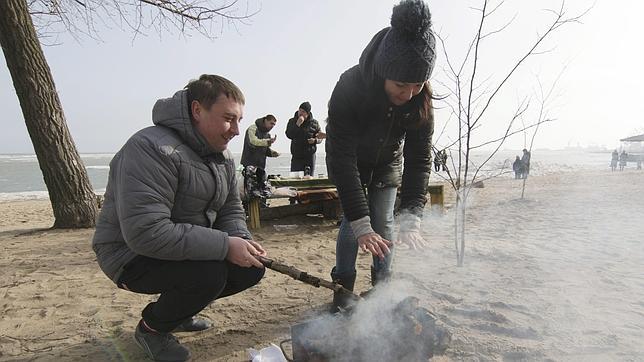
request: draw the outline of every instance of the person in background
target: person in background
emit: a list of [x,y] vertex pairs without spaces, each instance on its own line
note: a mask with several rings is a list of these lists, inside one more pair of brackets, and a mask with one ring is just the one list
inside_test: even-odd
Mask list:
[[531,154],[528,150],[524,148],[522,151],[523,151],[523,156],[522,154],[521,160],[523,164],[523,168],[522,177],[526,179],[529,174],[530,170],[530,162]]
[[277,120],[273,115],[269,114],[256,120],[247,130],[245,134],[241,164],[244,166],[255,166],[264,170],[266,169],[266,157],[278,157],[279,153],[269,147],[276,141],[276,136],[271,136],[269,132],[273,129],[276,124]]
[[619,158],[619,154],[617,150],[616,149],[612,152],[611,157],[611,162],[610,167],[611,165],[611,171],[615,171],[617,167]]
[[160,294],[158,299],[145,307],[135,330],[135,341],[151,359],[159,361],[184,361],[190,358],[190,351],[178,342],[171,332],[204,330],[211,326],[209,321],[194,317],[214,300],[235,294],[257,284],[264,275],[264,267],[257,257],[267,255],[261,245],[254,241],[247,227],[236,181],[234,159],[227,148],[230,140],[239,134],[239,124],[243,115],[244,97],[238,86],[218,75],[202,75],[169,98],[157,100],[152,111],[153,125],[135,133],[112,159],[104,203],[98,219],[92,245],[101,270],[121,289],[142,294]]
[[620,155],[619,158],[619,165],[620,171],[623,171],[627,164],[628,155],[625,150],[623,150]]
[[[331,272],[332,279],[352,291],[357,273],[355,268],[358,249],[372,253],[371,281],[374,286],[389,279],[392,256],[395,200],[400,184],[401,214],[399,241],[413,248],[426,247],[426,242],[420,234],[420,223],[425,203],[431,165],[431,142],[434,126],[432,94],[428,80],[435,63],[435,38],[431,28],[431,15],[426,3],[420,0],[404,0],[394,7],[390,25],[377,33],[363,51],[358,64],[342,74],[331,95],[326,132],[326,160],[329,177],[336,185],[344,214],[336,242],[336,263]],[[332,313],[344,307],[350,300],[342,293],[334,293]]]
[[[243,171],[245,192],[247,196],[254,192],[254,191],[266,198],[271,193],[267,189],[266,157],[278,157],[279,153],[269,147],[276,141],[276,136],[271,136],[269,132],[276,126],[277,119],[270,114],[256,120],[247,130],[245,134],[241,163],[244,167]],[[253,184],[256,190],[251,190]],[[263,199],[264,205],[267,205],[265,199]]]
[[447,171],[447,163],[448,157],[446,149],[443,149],[441,152],[441,159],[442,169],[443,171]]
[[524,166],[523,168],[523,163],[519,156],[517,155],[512,165],[514,173],[515,173],[515,179],[519,179],[523,178],[523,172]]
[[439,172],[441,168],[442,160],[442,151],[437,151],[435,154],[434,161],[433,159],[435,173],[436,172]]
[[318,145],[326,135],[321,131],[318,121],[313,118],[311,111],[311,106],[309,102],[303,102],[295,113],[294,117],[289,120],[285,131],[286,135],[291,141],[290,151],[292,156],[290,170],[292,172],[303,171],[305,176],[310,176],[314,175],[315,169],[315,156]]

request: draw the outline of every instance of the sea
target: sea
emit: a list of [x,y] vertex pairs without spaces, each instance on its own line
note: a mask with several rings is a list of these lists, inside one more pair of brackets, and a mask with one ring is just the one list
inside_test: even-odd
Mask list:
[[[48,194],[36,156],[27,154],[0,154],[0,201],[44,199],[48,198]],[[583,148],[570,148],[561,150],[536,149],[532,151],[531,162],[531,175],[559,172],[572,172],[576,170],[609,170],[611,150],[591,150]],[[80,154],[93,187],[97,194],[104,194],[109,172],[109,164],[114,154],[106,153]],[[514,177],[511,173],[511,165],[517,155],[521,156],[521,150],[500,150],[485,165],[482,169],[484,175],[502,175],[500,177]],[[290,176],[290,154],[281,154],[278,158],[267,158],[267,174]],[[325,153],[317,153],[316,158],[315,176],[326,176]],[[490,152],[477,152],[471,158],[473,166],[477,166],[489,158]],[[431,175],[430,182],[440,182],[445,178],[441,173]],[[234,154],[238,166],[242,154]],[[626,170],[637,167],[629,163]]]

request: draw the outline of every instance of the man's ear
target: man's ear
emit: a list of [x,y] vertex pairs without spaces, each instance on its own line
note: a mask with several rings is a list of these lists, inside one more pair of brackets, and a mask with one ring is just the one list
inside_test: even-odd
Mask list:
[[197,122],[201,120],[201,114],[203,110],[203,108],[200,103],[196,100],[193,100],[191,104],[191,112],[193,120]]

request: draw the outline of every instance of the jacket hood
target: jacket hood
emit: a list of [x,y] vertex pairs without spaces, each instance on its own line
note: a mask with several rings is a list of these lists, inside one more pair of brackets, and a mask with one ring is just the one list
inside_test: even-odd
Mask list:
[[262,117],[255,120],[255,124],[259,130],[263,132],[267,132],[269,131],[264,125],[264,117]]
[[188,107],[187,96],[187,90],[179,90],[170,98],[166,98],[157,100],[152,111],[152,118],[155,125],[167,127],[177,132],[182,139],[187,143],[189,147],[202,157],[216,152],[210,146],[205,139],[196,129],[192,123]]
[[359,60],[359,66],[362,77],[365,84],[371,87],[374,83],[378,77],[375,72],[375,68],[374,64],[375,56],[380,44],[384,40],[385,36],[390,29],[390,27],[386,27],[374,35],[374,36],[370,42],[365,48],[362,53]]

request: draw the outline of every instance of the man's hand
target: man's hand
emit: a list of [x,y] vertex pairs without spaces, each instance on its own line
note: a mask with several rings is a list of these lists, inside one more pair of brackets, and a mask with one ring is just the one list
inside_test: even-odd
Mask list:
[[414,231],[412,232],[399,232],[398,242],[395,244],[400,245],[404,248],[408,248],[414,250],[419,250],[425,248],[430,244],[424,239],[419,232]]
[[273,144],[276,140],[277,135],[275,135],[269,139],[268,144],[269,146]]
[[365,252],[370,251],[374,256],[378,256],[382,260],[384,260],[385,255],[390,253],[389,245],[390,246],[392,245],[391,241],[382,238],[379,234],[374,232],[365,234],[357,238],[358,243],[361,249]]
[[263,268],[263,264],[254,256],[266,256],[267,254],[260,244],[252,240],[246,240],[239,237],[230,236],[229,239],[229,247],[226,259],[227,260],[232,263],[244,267],[249,267],[254,266],[259,268]]
[[297,119],[296,124],[299,128],[302,125],[305,119],[304,118],[301,114]]
[[307,139],[308,143],[311,144],[317,143],[317,138],[311,138]]
[[321,131],[320,131],[316,134],[316,138],[320,140],[325,139],[326,137],[326,133],[325,133]]

